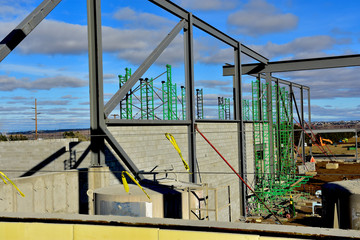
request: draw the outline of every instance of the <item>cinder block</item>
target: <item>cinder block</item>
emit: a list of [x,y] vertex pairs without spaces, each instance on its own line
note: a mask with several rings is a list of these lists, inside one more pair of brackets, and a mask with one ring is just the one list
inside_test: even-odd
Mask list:
[[338,163],[327,163],[326,165],[326,169],[338,169],[339,165]]

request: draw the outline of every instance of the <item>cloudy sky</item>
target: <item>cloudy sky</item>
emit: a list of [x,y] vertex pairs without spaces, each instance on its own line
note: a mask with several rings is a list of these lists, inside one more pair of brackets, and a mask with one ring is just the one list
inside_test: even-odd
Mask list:
[[[34,102],[36,97],[38,104],[38,128],[42,129],[89,128],[89,107],[86,1],[63,0],[35,30],[6,58],[0,64],[0,132],[34,130]],[[267,57],[270,61],[319,57],[360,53],[360,16],[357,10],[360,6],[360,2],[356,0],[321,0],[315,1],[289,0],[174,0],[174,2],[224,32]],[[176,24],[180,20],[146,0],[108,0],[102,2],[104,79],[104,89],[105,103],[118,89],[118,74],[124,74],[124,68],[129,67],[134,72],[139,65]],[[360,84],[358,80],[360,73],[360,68],[349,68],[298,72],[276,75],[285,79],[309,86],[311,90],[312,119],[325,121],[348,120],[360,120]],[[205,118],[217,118],[217,97],[232,97],[232,78],[222,76],[222,67],[224,63],[233,63],[232,49],[196,28],[194,34],[196,88],[204,88],[205,110]],[[164,73],[166,64],[172,64],[173,81],[179,86],[184,85],[183,46],[182,31],[144,76],[154,78]],[[0,39],[4,38],[18,23],[42,1],[35,0],[0,0]],[[244,78],[245,97],[249,98],[251,78]],[[154,86],[160,88],[164,75],[154,81]],[[119,110],[114,110],[113,114],[117,114]]]

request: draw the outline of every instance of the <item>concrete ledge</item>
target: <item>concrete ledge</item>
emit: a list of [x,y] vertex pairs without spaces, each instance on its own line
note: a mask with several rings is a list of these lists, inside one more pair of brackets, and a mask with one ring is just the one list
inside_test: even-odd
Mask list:
[[268,224],[234,223],[206,221],[197,221],[172,219],[138,218],[127,217],[107,216],[74,215],[58,214],[42,214],[20,213],[0,213],[0,222],[31,222],[46,223],[69,224],[84,224],[91,225],[122,226],[148,228],[155,228],[171,230],[201,231],[208,232],[215,232],[256,235],[271,237],[296,238],[317,239],[315,238],[328,239],[360,239],[360,232],[355,230],[347,230],[323,228],[303,227]]

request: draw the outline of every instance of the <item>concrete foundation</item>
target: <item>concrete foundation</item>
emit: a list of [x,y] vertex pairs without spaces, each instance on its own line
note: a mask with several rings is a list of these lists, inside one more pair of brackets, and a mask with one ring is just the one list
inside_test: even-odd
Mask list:
[[335,227],[338,223],[338,227],[342,229],[353,229],[360,230],[360,178],[355,180],[351,180],[341,181],[324,184],[322,187],[322,200],[323,210],[322,217],[325,227]]

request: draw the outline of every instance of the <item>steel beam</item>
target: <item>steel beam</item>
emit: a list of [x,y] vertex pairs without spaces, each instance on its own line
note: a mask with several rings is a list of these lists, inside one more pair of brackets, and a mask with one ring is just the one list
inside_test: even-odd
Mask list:
[[[227,44],[234,48],[238,48],[238,41],[229,36],[217,29],[195,16],[193,16],[193,25],[198,28],[214,37]],[[169,1],[165,0],[148,0],[157,5],[165,10],[182,19],[186,19],[189,13],[189,12],[185,10],[177,5]],[[246,46],[241,44],[241,52],[256,60],[263,63],[267,63],[268,59],[251,49]]]
[[92,153],[91,156],[91,166],[102,166],[105,162],[105,157],[104,153],[105,145],[103,133],[102,129],[105,128],[105,124],[103,112],[104,108],[103,95],[103,79],[102,56],[102,44],[101,21],[101,0],[87,0],[88,30],[89,71],[90,104],[90,122],[91,140],[90,149]]
[[[234,119],[239,122],[237,123],[238,135],[238,170],[242,178],[247,182],[247,175],[243,175],[246,169],[245,146],[245,134],[242,109],[242,86],[241,75],[242,77],[241,70],[241,45],[239,42],[238,45],[234,50],[235,75],[234,78]],[[240,214],[246,218],[246,193],[247,188],[240,182],[239,184]]]
[[266,73],[265,72],[266,77],[267,89],[267,97],[266,102],[267,106],[263,106],[267,108],[268,122],[269,126],[269,130],[268,135],[269,133],[269,139],[270,161],[270,170],[271,174],[274,174],[274,144],[273,139],[274,141],[273,134],[273,123],[272,104],[272,77],[270,72]]
[[194,80],[194,67],[193,44],[193,18],[190,12],[187,17],[187,23],[184,29],[184,46],[185,78],[186,100],[186,114],[187,120],[192,123],[188,126],[188,156],[190,164],[190,171],[193,173],[189,175],[189,181],[197,184],[197,176],[196,172],[198,172],[196,154],[196,147],[195,114],[195,110],[194,87],[195,87]]
[[126,166],[132,173],[135,177],[143,181],[144,177],[136,166],[132,161],[131,159],[113,136],[107,128],[103,128],[104,136],[105,137],[107,142],[121,159],[122,161]]
[[62,0],[45,0],[37,7],[14,29],[0,42],[0,62],[24,39],[25,39],[28,34],[52,11]]
[[131,120],[115,119],[106,119],[106,124],[109,126],[155,126],[153,125],[160,126],[170,126],[168,125],[177,126],[187,126],[191,124],[191,121],[185,120],[139,120],[135,119]]
[[105,106],[105,115],[108,116],[126,95],[142,76],[150,67],[178,34],[183,28],[186,20],[181,20],[163,40],[151,54],[147,58],[139,67],[123,86],[117,91],[113,97],[109,100]]
[[[300,90],[300,94],[301,110],[301,120],[300,124],[302,125],[302,129],[305,129],[305,125],[304,110],[304,90],[301,86]],[[305,143],[305,131],[302,131],[301,133],[303,141],[302,144],[302,154],[304,160],[306,158]]]
[[[347,67],[360,66],[360,53],[355,55],[331,56],[332,57],[315,58],[303,59],[282,61],[270,62],[266,65],[262,63],[246,64],[242,66],[242,74],[247,74],[247,75],[259,73],[272,72],[272,73],[279,72],[299,71],[306,70],[326,69],[331,68],[338,68]],[[225,76],[233,75],[234,70],[234,66],[230,65],[223,66],[223,72]]]

